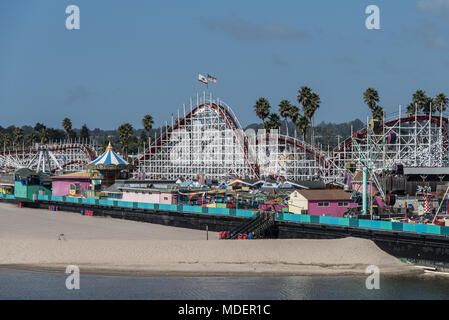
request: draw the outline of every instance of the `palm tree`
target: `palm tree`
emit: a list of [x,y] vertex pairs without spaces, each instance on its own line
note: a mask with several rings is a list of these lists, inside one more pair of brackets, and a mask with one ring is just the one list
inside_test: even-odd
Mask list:
[[22,128],[16,127],[13,132],[13,140],[16,145],[18,145],[22,142],[23,142],[24,137],[24,133]]
[[406,112],[408,116],[413,116],[415,114],[416,110],[416,106],[413,102],[411,103],[407,106],[407,110]]
[[281,124],[281,120],[278,114],[274,113],[273,112],[270,116],[268,121],[264,123],[264,129],[268,130],[271,129],[279,129],[279,128]]
[[[154,122],[154,121],[151,115],[148,114],[144,116],[142,120],[142,124],[144,128],[148,133],[148,135],[151,141],[151,139],[150,130],[152,129]],[[142,138],[142,135],[141,136]],[[146,139],[145,140],[146,142]]]
[[449,101],[449,100],[444,93],[439,93],[435,98],[433,101],[433,105],[439,110],[440,114],[447,109]]
[[67,134],[67,137],[70,138],[70,133],[72,129],[72,123],[70,119],[66,117],[66,118],[63,119],[62,124],[63,127]]
[[125,123],[119,126],[117,131],[119,138],[121,147],[125,155],[125,157],[127,157],[128,147],[130,139],[130,138],[133,134],[134,130],[131,124],[127,123]]
[[39,131],[39,135],[41,143],[45,143],[44,144],[48,142],[50,138],[50,135],[47,129],[46,128],[42,128],[40,132]]
[[383,108],[377,105],[377,107],[376,105],[372,111],[372,115],[373,119],[380,119],[378,120],[384,119],[384,115],[385,116]]
[[27,145],[31,145],[36,142],[39,141],[40,141],[40,135],[38,131],[34,130],[27,135],[27,136],[25,140]]
[[312,125],[312,131],[311,142],[313,145],[314,135],[314,114],[319,107],[321,102],[320,98],[318,94],[313,92],[310,88],[306,86],[302,86],[298,92],[297,100],[303,107],[303,116],[306,116],[308,119],[308,123]]
[[427,115],[428,115],[436,111],[435,107],[432,104],[433,100],[429,97],[426,94],[424,90],[418,89],[413,95],[412,103],[416,105],[418,109],[418,111],[421,111]]
[[145,130],[149,133],[152,128],[154,121],[151,115],[148,114],[144,116],[142,120],[142,124]]
[[379,97],[377,90],[376,90],[372,88],[368,88],[363,94],[363,98],[365,103],[367,104],[371,111],[373,111],[380,100]]
[[265,124],[265,119],[269,116],[271,107],[267,99],[266,99],[262,97],[260,98],[259,98],[254,106],[254,109],[257,116],[262,120],[263,124]]
[[286,127],[286,133],[288,137],[288,123],[287,118],[290,116],[291,110],[292,105],[291,105],[290,101],[286,100],[282,100],[279,105],[279,110],[280,116],[284,118],[285,119]]
[[307,108],[307,106],[309,106],[312,92],[310,88],[306,86],[302,86],[298,92],[297,101],[304,107],[302,108]]
[[308,117],[304,115],[300,116],[298,121],[297,124],[298,131],[301,132],[303,136],[303,140],[305,141],[307,130],[310,126],[310,123]]
[[379,96],[377,90],[376,90],[372,88],[368,88],[363,94],[363,97],[364,101],[368,106],[371,111],[373,120],[374,119],[383,119],[384,117],[384,113],[383,108],[378,105],[379,100],[380,102]]
[[11,136],[7,131],[3,131],[5,132],[2,132],[0,137],[2,142],[2,147],[7,148],[10,146],[13,140],[11,137]]
[[293,124],[294,124],[295,132],[295,139],[296,137],[296,126],[299,116],[299,108],[295,105],[292,104],[290,107],[289,117]]

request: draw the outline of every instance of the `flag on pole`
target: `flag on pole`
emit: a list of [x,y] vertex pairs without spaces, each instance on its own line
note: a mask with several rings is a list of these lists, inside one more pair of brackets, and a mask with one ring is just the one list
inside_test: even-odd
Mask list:
[[208,84],[208,81],[206,77],[200,74],[198,74],[198,81],[199,81],[205,84]]
[[217,79],[214,77],[208,74],[207,78],[208,82],[217,83]]

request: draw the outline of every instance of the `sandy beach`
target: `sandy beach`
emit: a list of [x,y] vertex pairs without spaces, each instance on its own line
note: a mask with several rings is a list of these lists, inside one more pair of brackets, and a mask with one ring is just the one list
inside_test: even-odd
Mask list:
[[[84,216],[74,213],[25,208],[20,209],[13,205],[0,203],[0,267],[41,270],[64,271],[67,265],[72,264],[80,267],[81,272],[109,274],[156,275],[323,275],[364,274],[367,265],[377,265],[383,274],[410,274],[420,272],[418,269],[404,263],[381,250],[370,240],[351,238],[332,240],[308,240],[303,239],[285,240],[218,240],[218,234],[211,231],[207,242],[205,231],[185,229],[117,219]],[[63,240],[58,240],[60,234],[64,234]]]

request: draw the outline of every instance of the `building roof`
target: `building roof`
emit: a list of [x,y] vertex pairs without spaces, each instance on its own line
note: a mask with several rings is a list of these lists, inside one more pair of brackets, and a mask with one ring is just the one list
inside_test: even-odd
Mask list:
[[286,180],[283,185],[289,184],[300,188],[309,189],[325,189],[325,183],[322,181],[308,181],[306,180],[300,181]]
[[350,200],[351,198],[351,193],[345,192],[344,190],[338,189],[325,189],[321,190],[298,190],[294,192],[297,192],[303,196],[308,200]]
[[102,168],[108,168],[115,167],[120,168],[128,166],[129,164],[113,151],[113,148],[110,142],[105,152],[96,159],[93,161],[89,163],[89,167],[93,167],[101,169]]
[[404,175],[444,175],[449,174],[449,167],[404,167]]
[[264,182],[264,180],[246,179],[235,179],[233,180],[228,182],[227,185],[232,185],[238,183],[240,183],[246,185],[254,186],[258,184],[263,184]]
[[52,176],[52,179],[91,179],[92,173],[93,172],[89,171],[83,170],[85,171],[82,171],[71,173],[64,174],[56,176]]

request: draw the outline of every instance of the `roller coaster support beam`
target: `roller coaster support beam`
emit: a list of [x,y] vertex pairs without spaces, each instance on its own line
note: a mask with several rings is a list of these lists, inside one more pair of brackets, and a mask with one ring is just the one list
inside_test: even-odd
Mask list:
[[365,215],[367,214],[367,173],[368,169],[367,167],[363,167],[363,199],[362,197],[363,201],[362,214]]

